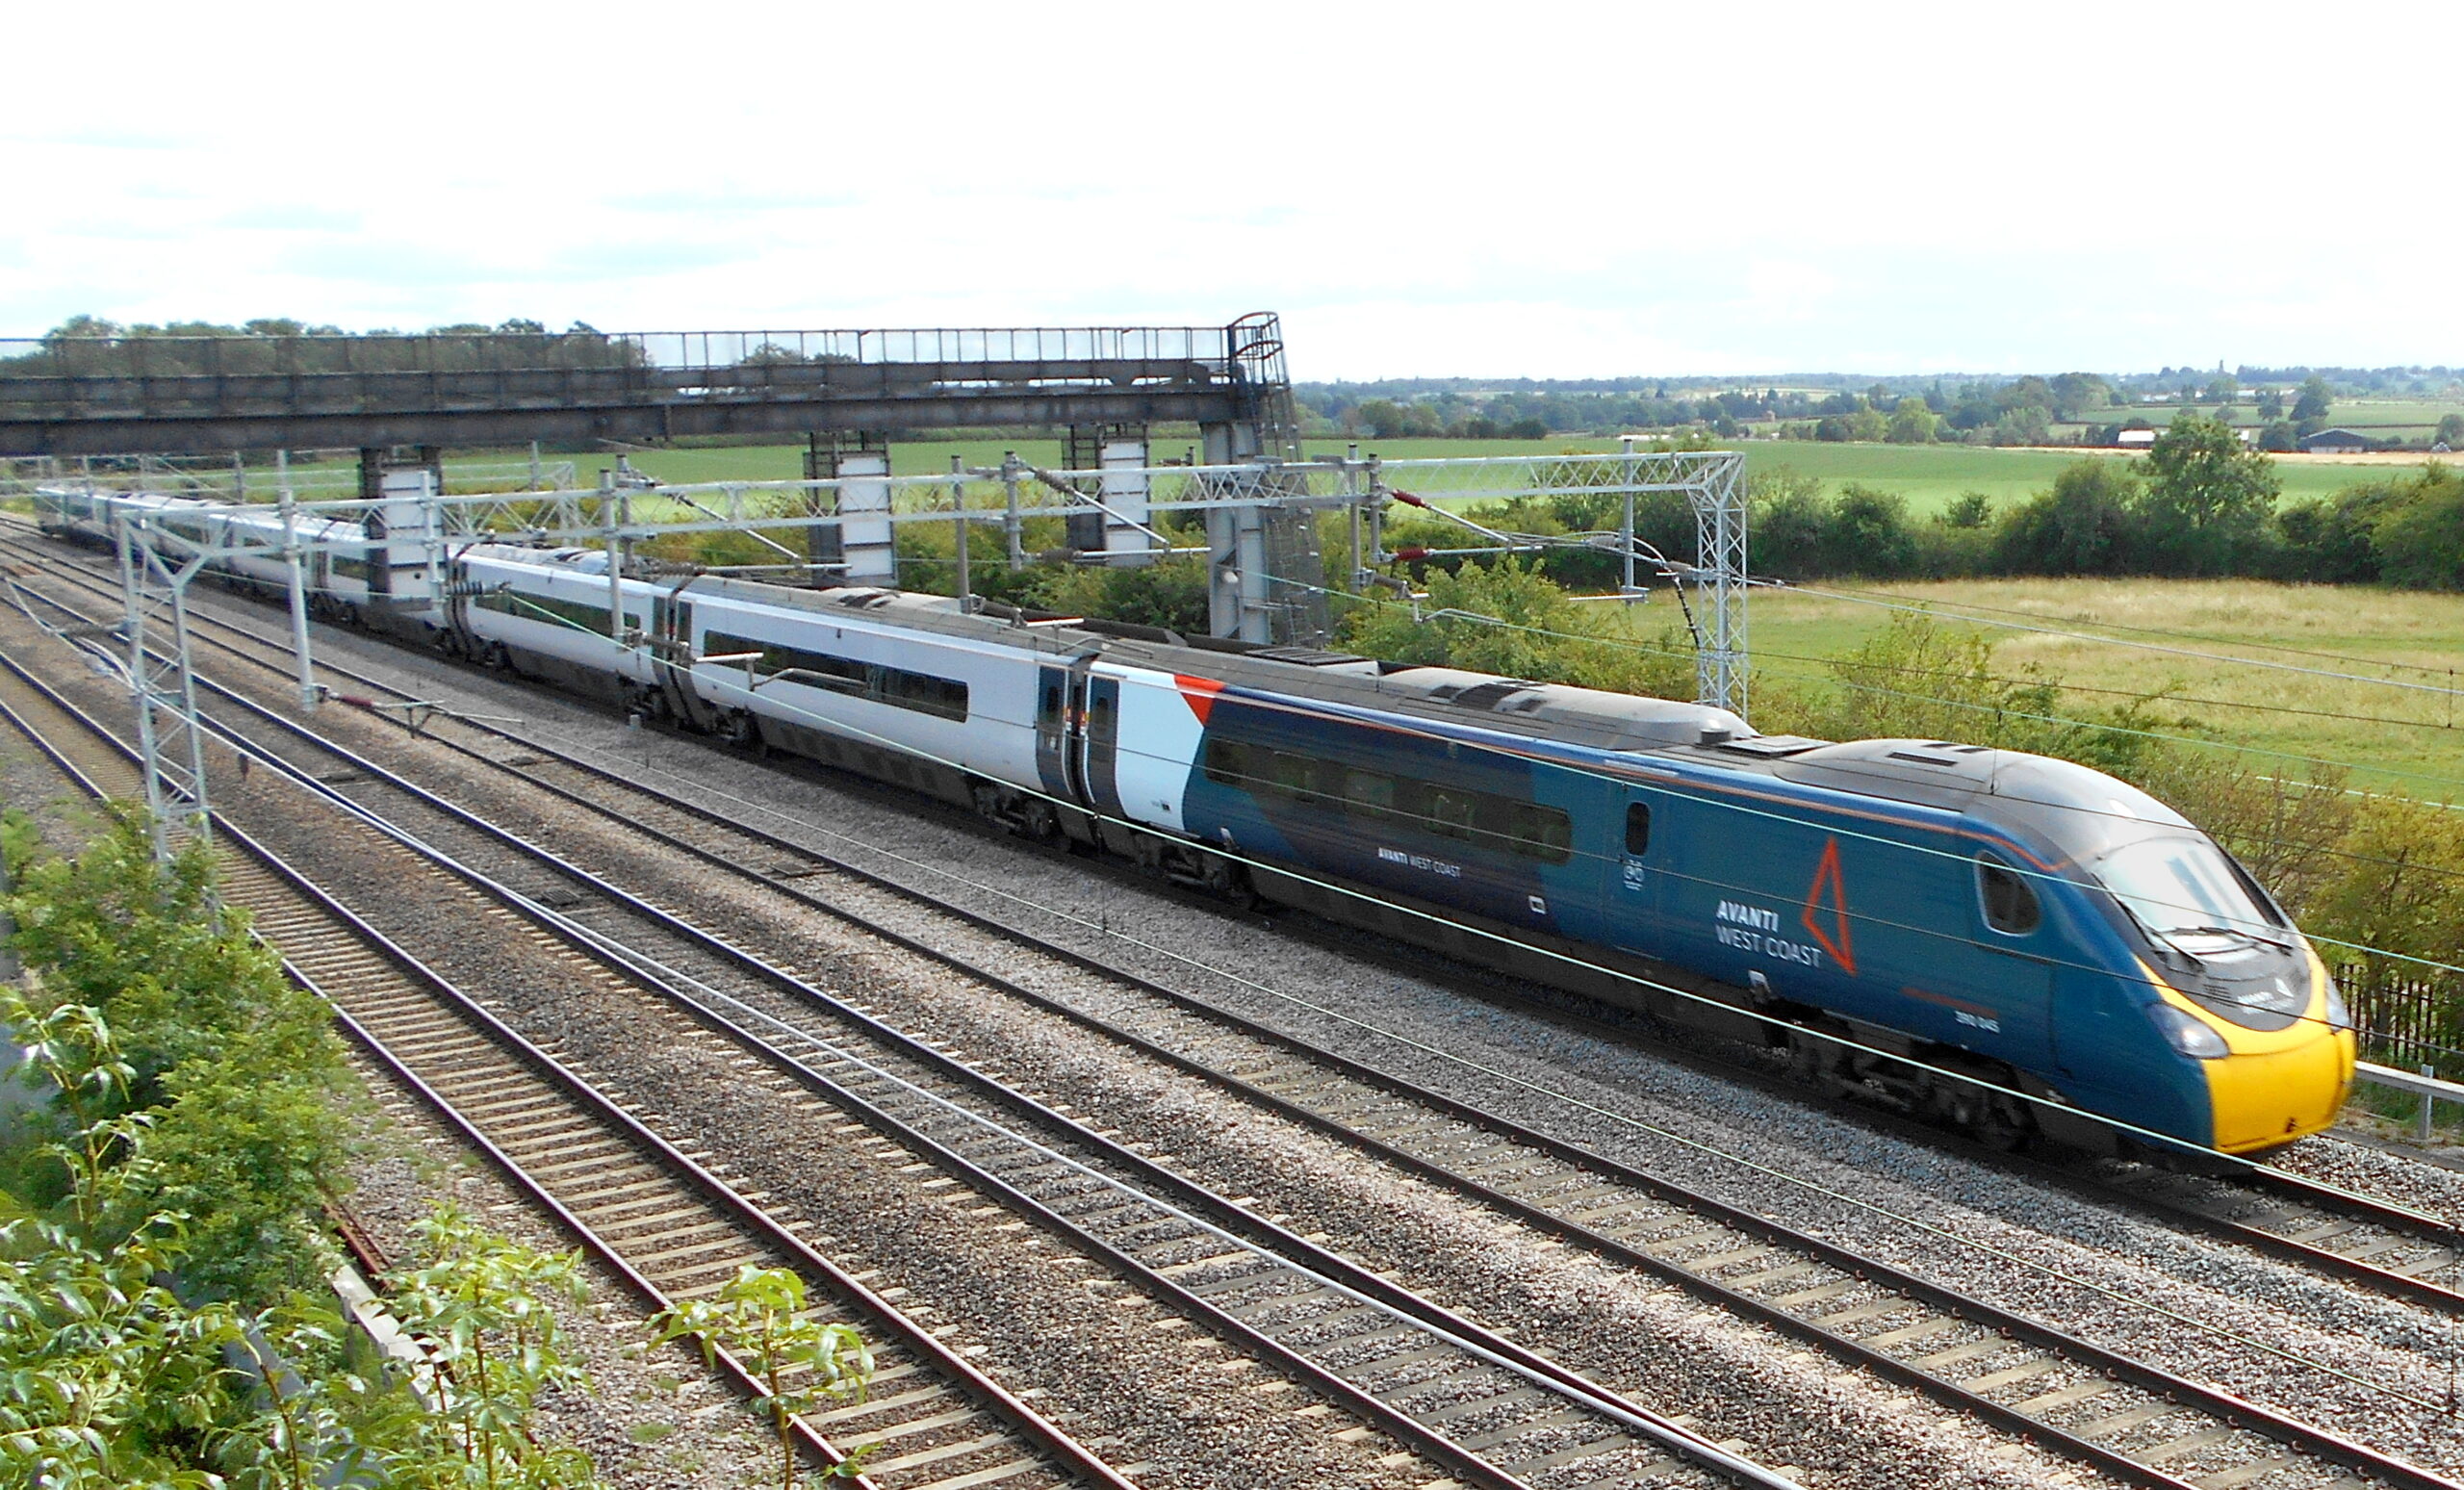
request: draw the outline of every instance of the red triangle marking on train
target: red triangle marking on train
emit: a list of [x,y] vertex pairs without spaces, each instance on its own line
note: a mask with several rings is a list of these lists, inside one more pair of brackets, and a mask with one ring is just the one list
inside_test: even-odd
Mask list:
[[1175,681],[1182,695],[1202,727],[1208,723],[1215,697],[1225,686],[1220,681],[1189,676],[1175,674]]
[[[1857,973],[1844,884],[1835,836],[1827,840],[1803,910],[1802,922],[1815,939],[1852,978]],[[1827,934],[1816,919],[1816,911],[1821,908],[1827,890],[1830,896],[1830,911],[1835,937]]]

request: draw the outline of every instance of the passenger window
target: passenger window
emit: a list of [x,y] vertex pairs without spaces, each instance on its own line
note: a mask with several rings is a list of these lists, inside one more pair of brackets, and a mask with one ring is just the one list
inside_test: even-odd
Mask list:
[[1314,799],[1313,785],[1314,762],[1307,757],[1286,752],[1272,752],[1271,758],[1272,783],[1277,789],[1305,802]]
[[1629,805],[1626,815],[1625,837],[1625,851],[1628,856],[1640,858],[1646,854],[1649,846],[1651,826],[1651,813],[1648,805],[1637,802]]
[[1378,773],[1347,768],[1344,774],[1343,793],[1347,809],[1355,815],[1373,822],[1394,816],[1396,783],[1393,777]]
[[1209,741],[1206,756],[1206,775],[1216,784],[1251,790],[1256,784],[1251,778],[1246,747],[1237,742],[1219,737]]
[[1518,855],[1553,863],[1564,863],[1571,856],[1571,817],[1563,810],[1535,804],[1517,804],[1514,808],[1514,837],[1507,847]]
[[1438,790],[1431,793],[1429,808],[1429,830],[1440,835],[1468,840],[1472,837],[1476,799],[1469,794]]
[[1981,901],[1987,923],[1995,931],[2015,936],[2032,933],[2040,922],[2040,909],[2033,886],[1999,858],[1989,853],[1979,855],[1978,865]]

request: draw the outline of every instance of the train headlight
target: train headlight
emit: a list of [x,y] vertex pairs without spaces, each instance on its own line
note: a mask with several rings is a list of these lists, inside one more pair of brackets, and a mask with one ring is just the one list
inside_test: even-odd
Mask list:
[[2148,1017],[2169,1045],[2183,1055],[2202,1060],[2221,1059],[2229,1053],[2227,1044],[2218,1032],[2187,1012],[2169,1004],[2159,1002],[2147,1006]]

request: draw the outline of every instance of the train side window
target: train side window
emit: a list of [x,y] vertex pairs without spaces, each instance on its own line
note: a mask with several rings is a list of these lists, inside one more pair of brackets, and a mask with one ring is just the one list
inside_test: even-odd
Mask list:
[[2033,886],[1997,856],[1986,852],[1978,857],[1979,887],[1984,916],[1993,930],[2015,936],[2030,934],[2040,925],[2041,916],[2038,896]]
[[1648,851],[1651,829],[1651,811],[1648,805],[1637,802],[1629,804],[1626,814],[1625,835],[1625,853],[1630,857],[1643,857]]
[[968,689],[964,682],[899,669],[884,669],[884,699],[894,706],[956,721],[963,721],[967,714]]
[[1468,840],[1472,837],[1477,799],[1474,794],[1436,789],[1429,796],[1428,829],[1439,835]]
[[1314,784],[1317,762],[1305,756],[1294,753],[1277,751],[1270,753],[1270,775],[1273,787],[1282,793],[1307,803],[1317,800]]
[[1571,856],[1572,824],[1570,815],[1563,810],[1538,804],[1514,804],[1514,837],[1508,848],[1518,855],[1553,863],[1564,863]]
[[1249,748],[1242,743],[1218,736],[1209,740],[1205,758],[1206,777],[1215,784],[1253,791],[1257,786],[1249,758]]
[[1372,821],[1380,821],[1395,815],[1396,783],[1393,777],[1381,773],[1346,768],[1343,774],[1343,797],[1346,809],[1354,815]]

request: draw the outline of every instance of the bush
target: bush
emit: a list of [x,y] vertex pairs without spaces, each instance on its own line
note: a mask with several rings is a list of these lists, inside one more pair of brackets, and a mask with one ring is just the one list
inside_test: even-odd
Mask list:
[[1845,486],[1828,513],[1823,534],[1826,565],[1832,573],[1857,573],[1885,578],[1910,574],[1917,568],[1917,544],[1901,496],[1852,483]]
[[2384,578],[2400,586],[2427,589],[2464,590],[2464,477],[2444,463],[2431,463],[2414,476],[2393,484],[2368,520]]
[[1951,501],[1938,520],[1945,527],[1962,529],[1976,529],[1989,527],[1992,515],[1992,500],[1985,493],[1967,490]]
[[2115,460],[2092,458],[2072,463],[2058,474],[2052,490],[2031,499],[2009,515],[1996,534],[1992,551],[1993,566],[2001,573],[2059,576],[2114,574],[2123,571],[2132,556],[2133,514],[2141,491],[2137,476]]
[[1696,685],[1694,653],[1680,635],[1664,634],[1655,643],[1637,644],[1625,629],[1619,607],[1594,607],[1578,603],[1529,565],[1509,557],[1492,566],[1466,564],[1454,573],[1431,572],[1426,600],[1419,609],[1398,603],[1362,602],[1344,619],[1345,643],[1364,655],[1417,665],[1449,666],[1541,682],[1555,682],[1662,697],[1691,699]]
[[2381,565],[2375,535],[2375,519],[2393,496],[2392,483],[2381,482],[2348,488],[2328,501],[2310,500],[2278,512],[2275,523],[2282,541],[2274,570],[2277,577],[2294,581],[2335,583],[2370,582],[2380,578]]
[[[19,955],[38,981],[38,1012],[85,1006],[100,1011],[130,1071],[117,1110],[144,1115],[153,1131],[147,1175],[124,1199],[128,1207],[188,1213],[186,1274],[191,1283],[217,1295],[270,1297],[319,1280],[326,1249],[318,1214],[322,1196],[342,1188],[343,1134],[333,1092],[344,1066],[323,1002],[288,982],[276,955],[248,938],[239,913],[213,903],[211,860],[196,846],[158,866],[142,811],[117,807],[101,835],[77,858],[28,864],[11,900]],[[25,1194],[44,1201],[65,1179],[19,1159],[12,1166]]]
[[1808,483],[1812,489],[1784,488],[1754,507],[1748,517],[1753,567],[1758,571],[1796,578],[1832,574],[1829,547],[1832,526],[1830,511],[1816,485]]
[[1205,563],[1194,558],[1171,558],[1135,567],[1087,566],[1047,566],[1028,572],[1038,577],[1030,603],[1062,613],[1090,615],[1205,635],[1210,629],[1210,603]]
[[[2301,909],[2305,929],[2343,941],[2384,950],[2397,956],[2374,956],[2333,946],[2322,948],[2323,957],[2360,969],[2364,987],[2421,977],[2425,969],[2405,958],[2452,963],[2457,946],[2464,945],[2464,835],[2455,832],[2455,812],[2448,806],[2396,797],[2373,797],[2354,808],[2334,872]],[[2449,1020],[2463,1035],[2464,1003],[2449,1003]]]

